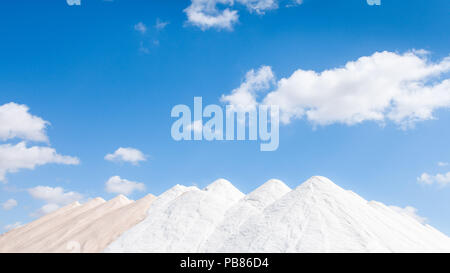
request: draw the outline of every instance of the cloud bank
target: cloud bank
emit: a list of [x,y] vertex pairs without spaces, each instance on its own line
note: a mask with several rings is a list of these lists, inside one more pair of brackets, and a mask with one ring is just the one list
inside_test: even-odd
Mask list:
[[[429,54],[424,51],[412,51],[401,54],[385,51],[362,57],[354,61],[349,61],[342,67],[329,69],[321,72],[299,69],[287,78],[280,79],[272,91],[267,93],[264,98],[257,102],[256,92],[246,88],[247,78],[241,87],[232,91],[231,95],[223,95],[222,100],[238,107],[251,106],[260,103],[268,105],[278,105],[281,112],[280,119],[282,123],[287,124],[296,119],[306,119],[314,125],[328,125],[338,123],[349,125],[353,125],[368,121],[374,121],[383,124],[388,120],[405,129],[413,126],[416,122],[433,119],[433,113],[438,109],[450,107],[450,80],[447,75],[450,70],[450,56],[438,62],[433,62],[428,58]],[[270,71],[270,67],[263,67],[255,74],[265,74],[259,71]]]

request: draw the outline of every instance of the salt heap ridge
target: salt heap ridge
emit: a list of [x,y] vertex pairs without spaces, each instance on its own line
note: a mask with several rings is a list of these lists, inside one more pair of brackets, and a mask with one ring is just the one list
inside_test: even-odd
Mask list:
[[24,226],[0,235],[0,252],[257,252],[443,252],[450,252],[450,238],[428,225],[421,223],[406,213],[398,212],[379,202],[365,200],[353,192],[341,188],[325,177],[314,176],[293,190],[279,180],[271,179],[246,196],[225,179],[218,179],[204,189],[177,185],[157,197],[150,195],[133,202],[121,194],[109,202],[97,197],[83,204],[75,202]]
[[151,207],[147,214],[147,218],[126,232],[121,237],[106,248],[104,252],[450,252],[450,238],[428,225],[424,225],[408,215],[399,213],[379,202],[367,201],[351,191],[344,190],[325,177],[315,176],[292,190],[279,180],[271,180],[249,194],[245,196],[225,180],[219,180],[202,190],[195,187],[176,186],[159,197],[153,204],[158,204],[158,199],[162,198],[161,205]]

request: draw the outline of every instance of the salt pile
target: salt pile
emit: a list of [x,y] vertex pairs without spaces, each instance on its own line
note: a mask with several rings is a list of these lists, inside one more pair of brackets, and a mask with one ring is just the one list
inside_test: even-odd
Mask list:
[[241,226],[251,217],[259,214],[263,211],[265,207],[269,205],[282,196],[292,190],[282,182],[278,180],[270,180],[246,196],[228,210],[225,215],[221,223],[217,226],[212,234],[201,248],[202,251],[207,252],[215,252],[219,249],[225,248],[228,243],[232,242],[234,237],[238,234]]
[[104,252],[450,252],[450,238],[428,225],[424,225],[408,215],[401,214],[378,202],[368,202],[353,192],[342,189],[325,177],[313,177],[292,191],[280,181],[271,180],[253,192],[245,196],[225,180],[218,180],[203,190],[193,187],[186,188],[178,186],[162,195],[161,205],[151,206],[145,220],[129,230],[106,248]]
[[450,239],[446,236],[408,216],[401,215],[381,203],[375,202],[368,202],[354,193],[342,189],[324,177],[313,177],[269,206],[265,208],[263,212],[248,219],[232,237],[232,240],[214,250],[228,252],[382,252],[415,252],[438,251],[450,251]]
[[291,189],[279,180],[270,180],[246,196],[224,179],[217,180],[204,189],[177,185],[157,197],[149,195],[135,202],[121,195],[107,202],[99,197],[84,204],[76,202],[47,215],[31,223],[0,236],[0,252],[273,252],[450,252],[450,238],[428,225],[422,224],[410,215],[394,210],[379,202],[365,200],[356,194],[341,188],[325,177],[316,176],[311,178],[296,188]]
[[149,209],[148,214],[146,219],[125,233],[115,242],[110,245],[105,251],[109,252],[193,252],[198,251],[201,244],[205,242],[218,224],[222,221],[226,211],[242,198],[245,196],[229,182],[223,179],[218,179],[203,190],[201,190],[195,187],[183,188],[176,186],[160,197],[164,202],[157,203]]
[[97,198],[90,201],[83,205],[76,202],[58,210],[35,221],[23,227],[11,231],[0,238],[0,252],[100,252],[110,243],[127,230],[145,218],[147,211],[155,197],[151,195],[149,195],[135,202],[128,199],[124,195],[120,195],[115,198],[107,202],[101,198]]

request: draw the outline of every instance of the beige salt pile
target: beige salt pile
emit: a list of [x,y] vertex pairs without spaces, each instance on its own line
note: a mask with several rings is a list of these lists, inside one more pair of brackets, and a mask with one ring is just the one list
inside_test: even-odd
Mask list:
[[155,197],[153,195],[149,195],[137,201],[128,200],[124,195],[120,195],[115,198],[107,202],[100,198],[93,199],[82,205],[76,202],[58,210],[22,227],[13,230],[0,237],[0,252],[100,252],[109,244],[124,232],[144,219],[147,211]]

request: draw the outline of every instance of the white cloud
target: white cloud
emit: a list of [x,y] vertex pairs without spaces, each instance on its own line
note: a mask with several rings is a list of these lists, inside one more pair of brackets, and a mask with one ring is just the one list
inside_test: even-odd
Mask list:
[[[320,72],[298,69],[290,77],[279,80],[276,88],[263,99],[262,103],[268,105],[278,105],[281,112],[281,121],[286,124],[295,119],[305,118],[315,125],[326,125],[337,123],[352,125],[367,121],[375,121],[381,123],[391,121],[404,128],[412,126],[419,121],[433,119],[433,112],[437,109],[450,107],[450,79],[445,76],[450,70],[450,57],[434,63],[427,59],[427,53],[423,51],[414,51],[401,54],[386,52],[377,52],[370,56],[362,57],[355,61],[349,62],[343,67],[331,69]],[[245,96],[237,101],[252,105],[256,99],[250,92],[244,92]]]
[[[184,10],[187,15],[188,22],[193,25],[205,30],[211,28],[231,30],[234,24],[238,22],[239,15],[237,10],[230,9],[234,4],[235,1],[231,0],[191,0],[191,5]],[[246,6],[248,10],[263,15],[266,10],[275,9],[279,6],[277,0],[237,0],[236,2]]]
[[428,185],[437,184],[442,187],[444,187],[450,184],[450,172],[449,172],[445,174],[441,174],[439,173],[435,175],[431,175],[427,173],[424,173],[419,177],[417,179],[420,184]]
[[82,199],[83,195],[77,192],[72,191],[68,192],[61,187],[38,186],[33,188],[28,189],[28,193],[35,199],[43,201],[47,203],[35,212],[30,215],[33,217],[40,217],[44,215],[54,211],[61,207]]
[[22,223],[21,222],[18,222],[4,226],[4,230],[8,231],[18,228],[22,226]]
[[169,23],[170,22],[165,21],[161,21],[158,17],[156,21],[155,27],[157,30],[161,30],[165,28]]
[[303,4],[303,0],[291,0],[291,3],[287,4],[286,7],[293,7]]
[[449,165],[449,163],[447,162],[438,162],[438,166],[440,167],[444,167]]
[[278,1],[274,0],[238,0],[236,1],[244,5],[248,8],[250,12],[255,12],[259,14],[264,14],[266,10],[269,10],[278,8]]
[[29,108],[25,105],[20,105],[12,102],[0,106],[0,140],[6,140],[10,139],[17,138],[34,141],[47,142],[48,140],[47,136],[45,131],[46,127],[49,123],[39,117],[31,115],[29,112]]
[[18,202],[14,199],[10,199],[8,200],[2,204],[2,208],[5,210],[10,210],[18,205]]
[[271,85],[274,81],[275,77],[270,67],[268,66],[263,66],[255,72],[254,70],[250,70],[246,75],[244,82],[237,88],[233,90],[230,95],[222,95],[221,100],[222,101],[232,106],[235,110],[240,111],[248,111],[254,109],[258,104],[256,100],[257,96],[257,92],[267,90]]
[[145,155],[139,150],[134,148],[124,148],[120,147],[112,154],[107,154],[104,158],[109,161],[118,161],[129,162],[135,165],[139,162],[141,161],[145,161],[146,159]]
[[33,188],[28,189],[28,193],[35,199],[44,201],[49,204],[66,205],[76,201],[79,201],[83,196],[79,193],[71,191],[72,192],[67,192],[61,187],[38,186]]
[[75,5],[79,5],[77,6],[81,5],[81,0],[66,0],[67,4],[71,6]]
[[417,178],[418,182],[425,185],[430,185],[434,183],[434,180],[432,176],[427,173],[423,173],[420,177]]
[[422,217],[417,214],[417,209],[413,207],[409,206],[407,206],[404,208],[399,207],[395,206],[389,206],[391,209],[401,214],[410,216],[411,217],[421,223],[424,224],[427,220],[426,218]]
[[147,28],[145,24],[141,22],[140,22],[138,23],[134,26],[134,28],[135,30],[143,34],[147,32]]
[[51,163],[73,165],[79,164],[79,159],[75,157],[61,155],[56,153],[55,149],[48,147],[42,147],[36,146],[28,148],[25,142],[21,142],[15,145],[9,144],[0,145],[0,181],[5,181],[5,175],[8,173],[13,173],[18,171],[21,169],[33,169],[37,166],[43,165]]
[[232,5],[234,0],[192,0],[191,5],[184,10],[187,15],[188,21],[191,24],[205,30],[210,28],[227,29],[231,30],[233,25],[238,21],[238,16],[237,11],[226,8],[220,11],[217,7],[217,4]]
[[25,140],[16,144],[4,144],[0,145],[0,181],[5,181],[5,174],[16,172],[21,169],[33,169],[37,166],[50,163],[69,164],[79,164],[79,160],[74,157],[58,155],[55,150],[49,147],[44,147],[36,146],[28,148],[26,142],[27,141],[49,142],[46,133],[46,128],[49,123],[41,118],[30,114],[27,106],[12,102],[0,106],[0,140],[7,140],[17,138]]
[[112,176],[105,184],[105,188],[108,193],[116,193],[125,195],[129,195],[133,193],[135,191],[143,191],[145,190],[145,186],[143,183],[135,182],[120,178],[119,176]]

